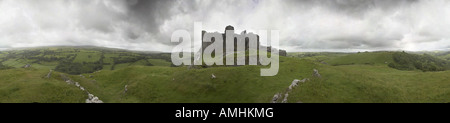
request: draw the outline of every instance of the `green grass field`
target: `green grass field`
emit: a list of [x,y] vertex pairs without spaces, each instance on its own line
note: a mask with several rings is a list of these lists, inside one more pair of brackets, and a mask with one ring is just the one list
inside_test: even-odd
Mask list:
[[101,56],[101,53],[100,52],[96,52],[82,51],[84,53],[78,53],[76,57],[73,62],[80,62],[78,63],[87,62],[95,62],[99,60]]
[[383,65],[358,65],[330,66],[322,65],[318,68],[321,72],[322,78],[314,79],[313,81],[302,84],[294,90],[289,99],[292,102],[297,102],[299,101],[308,103],[319,102],[344,102],[383,103],[421,103],[430,102],[445,103],[450,102],[450,86],[449,79],[450,71],[434,72],[408,71],[402,71],[390,68]]
[[[109,63],[117,62],[118,64],[103,65],[103,70],[92,73],[82,73],[85,77],[55,71],[50,79],[44,77],[52,67],[58,65],[57,61],[33,63],[32,68],[19,68],[27,62],[38,60],[31,57],[23,57],[28,59],[15,61],[18,57],[9,56],[3,53],[3,64],[17,67],[0,71],[0,102],[64,102],[83,103],[87,97],[85,93],[72,85],[66,84],[61,78],[59,74],[65,74],[107,103],[122,102],[140,103],[144,102],[155,103],[203,102],[210,103],[235,103],[239,102],[250,103],[269,103],[275,93],[284,93],[294,79],[311,78],[308,82],[302,83],[289,92],[288,103],[300,102],[313,103],[343,103],[347,102],[356,103],[417,103],[431,102],[435,103],[450,102],[450,95],[449,70],[436,72],[423,72],[419,70],[404,71],[391,68],[386,63],[393,62],[392,52],[339,53],[306,53],[293,53],[285,57],[280,56],[280,67],[277,75],[269,77],[260,77],[260,69],[265,66],[249,66],[227,67],[219,66],[204,68],[189,69],[185,66],[177,67],[170,67],[171,63],[164,59],[167,55],[141,54],[124,51],[113,51],[93,49],[82,49],[78,51],[73,49],[53,48],[54,54],[60,56],[76,54],[87,52],[96,52],[104,54],[103,62],[109,61]],[[322,78],[312,77],[313,69],[318,69]],[[93,62],[85,56],[80,62]],[[124,92],[124,85],[128,85],[128,92]],[[214,74],[218,78],[212,79],[210,74]],[[123,61],[124,58],[136,60]],[[149,67],[148,63],[154,65]],[[109,69],[114,66],[114,70]],[[21,54],[17,52],[8,52]]]
[[351,65],[356,64],[375,65],[386,65],[393,62],[392,53],[394,52],[361,52],[363,53],[359,53],[351,54],[339,57],[333,59],[327,60],[326,61],[328,64],[336,66],[337,65]]
[[74,86],[70,86],[60,79],[59,76],[54,75],[54,76],[48,79],[43,77],[48,73],[48,70],[39,69],[31,68],[15,68],[17,69],[0,70],[0,79],[1,77],[0,86],[0,102],[3,103],[61,103],[83,103],[88,96],[83,92]]
[[148,62],[155,66],[170,66],[171,64],[172,63],[161,59],[147,59]]

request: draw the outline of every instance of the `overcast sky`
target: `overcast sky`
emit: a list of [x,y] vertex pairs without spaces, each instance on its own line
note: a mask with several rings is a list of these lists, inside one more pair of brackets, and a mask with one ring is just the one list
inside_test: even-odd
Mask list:
[[243,30],[280,30],[280,48],[285,49],[289,52],[298,51],[354,51],[377,50],[408,50],[412,51],[427,50],[450,50],[450,0],[412,0],[408,1],[396,0],[247,0],[112,0],[0,0],[0,49],[23,47],[66,45],[91,45],[136,50],[159,51],[171,51],[173,46],[170,42],[170,37],[175,30],[184,29],[193,33],[193,24],[197,21],[203,23],[203,29],[212,32],[216,31],[223,32],[226,25],[233,25],[238,33]]

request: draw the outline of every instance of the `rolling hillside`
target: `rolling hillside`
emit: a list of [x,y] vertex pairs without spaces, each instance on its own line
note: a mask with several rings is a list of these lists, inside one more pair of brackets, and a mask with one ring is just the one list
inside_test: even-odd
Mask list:
[[[449,79],[450,71],[424,72],[418,70],[408,71],[399,70],[389,67],[388,63],[393,63],[393,52],[375,52],[348,54],[327,54],[296,57],[292,55],[285,57],[280,56],[280,67],[278,75],[270,77],[259,77],[261,66],[246,66],[224,67],[218,66],[212,67],[191,69],[185,66],[177,67],[171,67],[171,63],[164,58],[171,54],[140,53],[128,51],[121,51],[106,49],[56,48],[7,51],[2,51],[0,57],[4,66],[11,66],[0,71],[0,102],[23,102],[27,103],[34,102],[44,103],[49,102],[60,102],[83,103],[89,96],[74,85],[65,83],[61,74],[78,83],[85,88],[87,92],[94,94],[107,103],[126,102],[139,103],[146,102],[150,103],[181,102],[198,102],[225,103],[246,102],[269,103],[276,93],[284,93],[294,79],[300,79],[309,78],[310,80],[292,89],[289,93],[287,102],[291,103],[302,102],[310,103],[325,102],[450,102],[450,86]],[[102,69],[79,74],[71,74],[67,71],[54,71],[50,78],[46,78],[48,72],[70,59],[70,64],[78,64],[83,66],[93,64],[102,64]],[[314,68],[321,74],[320,78],[312,76]],[[324,57],[324,60],[317,61],[316,56]],[[31,64],[30,68],[20,68],[27,64]],[[213,73],[217,78],[211,78]]]
[[332,59],[326,61],[327,63],[334,66],[343,65],[352,65],[356,64],[371,65],[386,65],[393,62],[392,54],[395,52],[362,52],[360,53],[356,53],[343,56]]

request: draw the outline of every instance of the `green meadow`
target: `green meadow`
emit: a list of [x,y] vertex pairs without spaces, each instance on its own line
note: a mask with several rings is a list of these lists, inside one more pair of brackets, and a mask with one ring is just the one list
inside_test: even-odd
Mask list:
[[[170,61],[170,54],[164,53],[148,53],[96,47],[44,47],[40,48],[0,51],[1,66],[0,75],[0,102],[39,103],[54,103],[58,102],[71,103],[83,103],[88,96],[74,85],[70,85],[63,81],[60,74],[66,75],[84,87],[89,92],[99,97],[105,103],[120,103],[124,102],[139,103],[179,103],[183,102],[228,103],[270,103],[275,93],[289,93],[287,103],[405,103],[445,103],[450,102],[450,86],[447,54],[443,53],[433,54],[429,57],[420,53],[407,53],[419,55],[406,55],[418,61],[410,63],[412,69],[404,70],[388,64],[399,64],[404,57],[395,57],[399,52],[372,52],[350,53],[288,53],[288,57],[280,56],[280,67],[277,76],[264,77],[260,76],[261,68],[267,68],[267,66],[227,66],[201,67],[191,68],[187,66],[174,67]],[[303,79],[308,77],[310,80],[295,87],[290,91],[286,90],[294,79]],[[427,71],[423,72],[422,68],[431,65],[445,70]],[[317,69],[322,77],[313,77],[313,69]],[[45,78],[50,69],[54,70],[50,78]],[[413,67],[419,62],[423,62],[421,67]],[[28,68],[21,68],[28,64],[32,66]],[[217,78],[211,78],[213,73]]]

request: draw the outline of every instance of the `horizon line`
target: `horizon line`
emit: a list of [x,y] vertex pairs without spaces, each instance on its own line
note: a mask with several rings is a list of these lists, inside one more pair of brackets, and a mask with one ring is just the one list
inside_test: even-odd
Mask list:
[[[288,53],[307,52],[329,52],[348,53],[367,52],[374,52],[391,51],[395,51],[416,52],[433,52],[440,51],[445,52],[450,51],[450,48],[446,49],[426,50],[420,50],[416,51],[410,50],[405,50],[399,49],[393,50],[379,49],[381,50],[363,49],[317,49],[312,48],[310,49],[301,49],[305,51],[285,51]],[[0,48],[0,51],[17,50],[28,49],[37,48],[56,47],[86,47],[105,48],[120,50],[123,50],[141,52],[146,52],[165,53],[170,53],[170,51],[168,52],[164,51],[144,50],[129,49],[117,47],[100,46],[92,45],[50,45],[48,46],[42,46],[24,47],[4,48]]]

